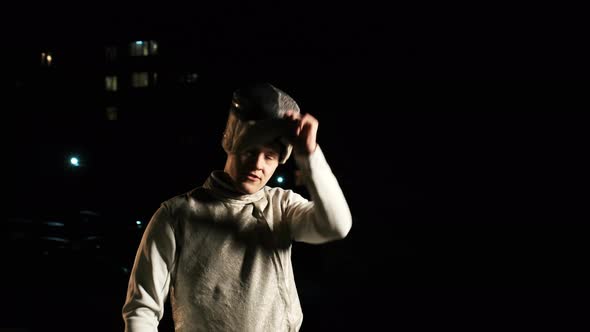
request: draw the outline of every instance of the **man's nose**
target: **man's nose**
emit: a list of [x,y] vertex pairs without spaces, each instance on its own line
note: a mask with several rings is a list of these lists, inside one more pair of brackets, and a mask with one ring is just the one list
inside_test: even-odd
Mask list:
[[257,155],[255,161],[255,165],[256,169],[262,170],[264,165],[264,159],[265,157],[263,153],[261,153]]

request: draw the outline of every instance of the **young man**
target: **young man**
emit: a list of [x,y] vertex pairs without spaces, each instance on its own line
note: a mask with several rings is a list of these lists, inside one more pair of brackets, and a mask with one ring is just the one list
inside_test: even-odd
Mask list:
[[[318,121],[309,114],[302,115],[295,101],[282,91],[269,84],[259,84],[235,90],[222,144],[227,154],[224,171],[213,171],[203,186],[164,202],[153,216],[142,238],[131,273],[123,316],[127,332],[156,331],[166,299],[170,293],[175,331],[298,331],[303,318],[294,279],[291,261],[291,242],[298,241],[316,244],[344,238],[351,228],[352,220],[347,202],[316,141]],[[311,197],[311,202],[292,191],[265,186],[279,164],[287,161],[292,151]]]

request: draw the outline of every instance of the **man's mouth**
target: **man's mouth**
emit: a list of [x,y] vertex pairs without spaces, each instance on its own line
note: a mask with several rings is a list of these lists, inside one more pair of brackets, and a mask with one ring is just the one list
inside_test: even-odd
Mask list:
[[260,180],[260,177],[252,173],[248,173],[247,175],[246,173],[246,178],[249,180],[253,181],[257,181]]

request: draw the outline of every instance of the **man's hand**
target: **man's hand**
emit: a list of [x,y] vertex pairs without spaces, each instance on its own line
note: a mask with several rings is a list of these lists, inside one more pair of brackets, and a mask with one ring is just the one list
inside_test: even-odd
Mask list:
[[300,155],[308,155],[314,152],[317,146],[316,140],[319,123],[317,119],[309,114],[302,115],[298,112],[288,111],[285,114],[285,118],[291,120],[293,125],[293,132],[290,138],[293,145],[294,153]]

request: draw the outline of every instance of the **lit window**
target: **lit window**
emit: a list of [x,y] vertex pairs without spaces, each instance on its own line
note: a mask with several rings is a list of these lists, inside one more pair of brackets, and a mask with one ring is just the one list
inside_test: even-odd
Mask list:
[[155,55],[158,54],[158,46],[157,42],[153,41],[149,41],[149,51],[151,55]]
[[117,76],[106,76],[105,79],[105,89],[108,91],[110,91],[114,92],[118,90],[118,87]]
[[147,87],[149,84],[149,77],[147,72],[135,72],[133,73],[132,74],[132,87],[138,88],[139,87]]
[[147,40],[149,41],[135,41],[131,43],[130,44],[130,55],[133,56],[145,56],[154,55],[158,54],[158,46],[157,42],[152,40]]
[[133,74],[132,72],[131,83],[132,87],[139,88],[144,87],[153,86],[156,84],[157,80],[157,73],[141,72],[134,72]]
[[107,120],[112,121],[116,121],[118,118],[118,108],[115,106],[109,106],[107,107],[106,108],[106,116]]
[[52,65],[53,61],[53,57],[51,53],[49,52],[42,52],[41,55],[41,65],[47,67],[53,66]]

